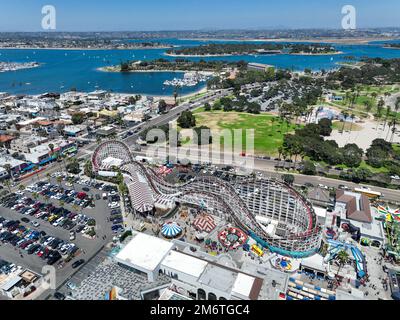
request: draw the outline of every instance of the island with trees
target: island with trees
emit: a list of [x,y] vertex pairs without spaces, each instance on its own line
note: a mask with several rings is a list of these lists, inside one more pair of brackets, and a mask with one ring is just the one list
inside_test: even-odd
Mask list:
[[400,49],[400,43],[387,43],[383,45],[383,48],[394,49]]
[[219,72],[226,68],[237,68],[241,70],[245,69],[248,64],[244,61],[233,62],[221,61],[207,61],[203,60],[197,61],[192,61],[184,59],[167,60],[162,58],[150,61],[124,61],[117,65],[100,68],[101,71],[116,72],[159,72],[157,71],[166,72],[177,72],[175,71],[187,72],[198,71]]
[[341,52],[335,49],[332,45],[316,44],[296,44],[264,43],[260,44],[256,43],[221,43],[219,44],[214,43],[210,44],[176,49],[170,49],[166,51],[166,55],[180,57],[200,57],[223,56],[254,55],[290,54],[303,55],[323,55],[340,54]]

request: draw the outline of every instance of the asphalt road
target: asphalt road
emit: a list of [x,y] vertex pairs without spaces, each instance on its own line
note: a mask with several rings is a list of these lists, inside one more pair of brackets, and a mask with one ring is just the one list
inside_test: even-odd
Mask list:
[[[134,146],[139,135],[142,132],[148,128],[168,123],[176,118],[182,111],[197,108],[197,107],[221,97],[231,94],[231,90],[222,90],[220,93],[210,92],[207,95],[192,102],[187,102],[173,109],[168,114],[161,115],[135,127],[125,130],[119,134],[121,136],[128,131],[133,130],[138,130],[137,133],[123,140],[126,143],[130,146]],[[300,184],[307,182],[315,184],[323,184],[330,187],[337,187],[342,184],[352,188],[359,187],[359,185],[354,183],[317,176],[296,175],[295,183]],[[260,170],[274,176],[280,177],[284,172],[277,173],[275,167],[277,162],[273,160],[259,159],[255,159],[255,169]],[[394,202],[400,202],[400,190],[395,190],[371,186],[372,189],[381,192],[386,200]],[[96,143],[92,143],[79,149],[77,156],[85,160],[89,160],[98,144]],[[60,170],[60,165],[55,164],[55,165],[49,167],[42,175],[44,175],[48,172],[52,173]],[[139,155],[146,155],[146,148],[139,152],[133,151],[134,154]],[[331,171],[331,173],[336,173],[338,172]]]
[[[279,161],[262,159],[254,159],[254,166],[253,170],[275,178],[280,178],[284,173],[289,173],[295,175],[295,184],[303,185],[308,182],[314,184],[316,187],[319,183],[329,187],[338,188],[339,185],[344,185],[352,189],[364,186],[368,187],[368,185],[360,184],[339,180],[318,176],[311,176],[299,174],[293,174],[292,172],[286,171],[277,171],[275,166]],[[391,202],[400,203],[400,190],[396,190],[371,186],[370,188],[375,191],[381,192],[383,195],[383,199]],[[185,155],[185,159],[191,160],[194,164],[198,159],[202,159],[201,156],[202,152],[198,150],[198,156],[196,156],[195,151],[191,150],[189,156]],[[227,159],[229,159],[229,154],[221,153],[211,160],[212,163],[218,165],[222,163],[224,156],[228,156]],[[133,155],[145,156],[149,156],[147,147],[143,147],[141,151],[132,151]],[[158,148],[158,156],[165,157],[165,150]],[[241,163],[231,164],[236,167],[240,167]],[[243,163],[245,161],[243,157]],[[292,165],[292,163],[286,165]]]

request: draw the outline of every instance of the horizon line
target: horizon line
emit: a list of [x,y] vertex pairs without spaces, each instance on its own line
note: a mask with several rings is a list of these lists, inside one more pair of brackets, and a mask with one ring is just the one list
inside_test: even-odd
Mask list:
[[159,32],[207,32],[230,31],[282,31],[315,30],[324,30],[341,31],[351,33],[367,30],[398,29],[400,30],[400,26],[395,26],[375,27],[369,26],[371,27],[362,27],[352,30],[345,30],[341,28],[335,27],[306,27],[302,28],[284,27],[271,28],[267,27],[263,28],[220,28],[184,29],[172,29],[139,30],[83,30],[79,31],[75,30],[36,30],[32,31],[20,30],[16,30],[0,31],[0,33],[50,33],[48,34],[55,33],[115,33],[140,32],[144,33]]

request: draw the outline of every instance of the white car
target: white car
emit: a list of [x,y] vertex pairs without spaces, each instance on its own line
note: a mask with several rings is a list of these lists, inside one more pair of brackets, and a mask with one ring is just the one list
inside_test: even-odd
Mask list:
[[51,224],[56,227],[64,220],[64,217],[60,217],[60,218],[56,220],[56,221]]
[[36,221],[32,221],[31,224],[35,227],[39,227],[40,225],[41,224]]
[[76,235],[75,232],[72,231],[70,234],[69,240],[72,241],[76,239]]
[[120,207],[120,204],[117,202],[113,202],[108,205],[111,209],[114,209]]
[[81,233],[84,234],[91,228],[89,226],[85,226],[83,230],[82,229]]
[[76,287],[76,285],[74,283],[70,282],[69,281],[66,285],[70,290],[74,290]]
[[47,240],[42,244],[46,246],[50,244],[55,238],[53,237],[51,237],[47,239]]

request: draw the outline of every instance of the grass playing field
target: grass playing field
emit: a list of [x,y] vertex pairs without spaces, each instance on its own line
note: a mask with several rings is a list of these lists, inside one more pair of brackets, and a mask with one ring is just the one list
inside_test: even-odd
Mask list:
[[277,150],[282,144],[284,135],[294,131],[297,125],[291,124],[281,123],[278,117],[268,114],[260,114],[256,115],[245,113],[231,112],[215,111],[205,112],[203,108],[199,108],[194,112],[196,119],[196,126],[206,126],[213,130],[220,131],[224,129],[232,130],[237,129],[242,129],[243,131],[242,135],[243,147],[244,151],[246,146],[245,131],[247,129],[254,129],[254,144],[255,154],[260,155],[268,155],[273,156],[278,154]]

